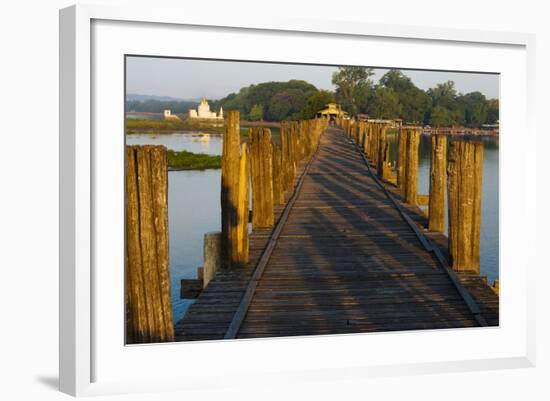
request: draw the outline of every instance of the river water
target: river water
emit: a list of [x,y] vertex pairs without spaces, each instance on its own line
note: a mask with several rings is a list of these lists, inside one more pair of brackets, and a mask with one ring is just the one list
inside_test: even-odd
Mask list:
[[[169,171],[168,176],[169,191],[168,196],[171,286],[174,321],[181,319],[193,301],[180,298],[180,279],[185,278],[197,278],[197,267],[202,266],[203,260],[203,238],[205,233],[221,230],[220,196],[221,170],[188,171]],[[498,182],[499,178],[498,163],[498,139],[486,138],[484,141],[485,147],[483,179],[481,240],[481,274],[488,276],[490,282],[498,277],[499,252],[498,243]],[[156,144],[163,145],[172,150],[183,150],[220,156],[222,148],[221,136],[217,134],[207,134],[196,131],[179,131],[169,134],[132,134],[126,136],[126,144],[131,145]],[[421,136],[419,155],[419,193],[428,194],[429,189],[430,141],[428,136]],[[395,154],[394,145],[391,154]]]

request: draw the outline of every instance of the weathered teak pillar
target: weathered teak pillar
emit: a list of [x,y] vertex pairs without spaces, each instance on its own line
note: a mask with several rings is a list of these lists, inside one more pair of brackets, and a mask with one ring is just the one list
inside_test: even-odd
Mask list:
[[232,259],[238,265],[243,266],[248,263],[249,249],[248,229],[250,206],[250,163],[246,142],[241,145],[241,152],[239,162],[239,174],[237,208],[236,246],[233,247],[232,254]]
[[397,185],[404,197],[405,183],[406,179],[405,175],[406,169],[406,149],[408,130],[405,128],[401,127],[399,131],[398,138],[398,144],[397,167]]
[[377,164],[377,174],[382,178],[384,174],[384,165],[386,161],[385,159],[386,153],[386,126],[381,124],[379,126],[379,133],[378,142],[377,149],[378,147]]
[[370,149],[370,154],[369,158],[370,158],[372,163],[376,166],[378,165],[378,152],[379,138],[380,134],[379,133],[379,129],[380,127],[378,123],[372,123],[372,131]]
[[292,155],[292,146],[291,133],[290,128],[288,122],[282,122],[281,125],[281,146],[282,156],[283,178],[283,182],[284,190],[289,189],[292,185],[295,177],[296,171],[296,167],[295,162]]
[[294,121],[291,124],[291,128],[292,150],[294,163],[297,169],[300,161],[299,148],[299,138],[298,123]]
[[361,122],[359,121],[358,120],[355,124],[354,135],[354,143],[358,145],[359,145],[360,141],[360,134],[361,134],[360,130],[360,126]]
[[382,173],[382,178],[387,180],[391,178],[392,169],[390,161],[390,146],[388,142],[385,143],[384,152],[383,162]]
[[420,134],[418,129],[409,129],[407,137],[406,152],[405,182],[405,189],[404,194],[405,202],[414,205],[417,203],[418,182],[418,153]]
[[125,291],[127,319],[127,343],[144,343],[174,341],[174,333],[170,290],[167,193],[168,184],[166,148],[162,146],[126,146],[125,182],[126,222],[126,280]]
[[272,144],[273,153],[272,158],[272,165],[273,187],[273,200],[275,205],[280,205],[284,204],[285,200],[283,184],[282,159],[282,153],[280,149],[277,144],[273,143]]
[[483,144],[456,140],[449,141],[448,176],[449,232],[449,250],[453,269],[458,271],[471,270],[479,273],[480,267],[480,233],[481,211],[482,174],[483,166]]
[[272,157],[271,130],[263,128],[252,128],[250,132],[250,152],[252,187],[252,228],[265,228],[272,227],[274,223],[274,216]]
[[444,135],[431,135],[431,142],[430,176],[429,209],[429,231],[444,232],[445,226],[445,200],[446,184],[447,144],[447,137]]
[[359,148],[362,148],[363,138],[363,122],[359,121],[357,124],[357,138],[356,143]]
[[222,161],[221,186],[222,240],[222,257],[223,267],[227,268],[239,263],[235,259],[237,243],[238,209],[238,201],[240,161],[240,138],[239,111],[228,111],[224,136],[223,138]]
[[371,132],[371,125],[369,122],[365,122],[364,125],[364,138],[362,147],[364,154],[368,156],[369,154],[369,144]]
[[222,251],[221,240],[221,232],[213,232],[204,234],[203,255],[204,262],[203,263],[203,288],[206,288],[208,284],[214,277],[217,271],[221,268],[222,264],[221,255]]

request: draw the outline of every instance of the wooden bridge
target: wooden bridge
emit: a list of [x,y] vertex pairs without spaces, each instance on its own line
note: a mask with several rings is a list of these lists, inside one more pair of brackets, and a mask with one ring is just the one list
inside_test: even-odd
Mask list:
[[376,163],[366,157],[363,151],[364,138],[352,140],[346,130],[330,126],[321,136],[317,148],[312,151],[312,156],[298,164],[294,182],[286,191],[287,204],[274,207],[275,223],[272,228],[255,228],[249,237],[249,255],[247,265],[218,271],[187,312],[184,318],[175,325],[175,341],[303,335],[334,334],[402,330],[454,328],[498,325],[498,295],[476,271],[456,271],[451,268],[447,249],[448,239],[441,233],[427,231],[428,219],[416,205],[406,204],[398,188],[375,173]]

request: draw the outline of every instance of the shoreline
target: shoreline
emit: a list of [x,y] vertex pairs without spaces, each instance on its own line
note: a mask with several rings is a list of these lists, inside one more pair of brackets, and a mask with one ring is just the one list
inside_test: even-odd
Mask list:
[[175,167],[168,165],[168,172],[175,171],[197,171],[216,170],[221,170],[221,167],[202,167],[198,168],[190,167]]

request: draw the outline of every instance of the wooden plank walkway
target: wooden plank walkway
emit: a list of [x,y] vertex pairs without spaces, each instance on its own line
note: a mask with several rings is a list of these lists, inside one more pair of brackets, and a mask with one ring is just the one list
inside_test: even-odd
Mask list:
[[[415,233],[373,177],[361,155],[339,128],[329,128],[321,138],[319,148],[304,178],[304,182],[250,303],[245,317],[237,333],[237,338],[350,333],[400,330],[472,327],[480,325],[433,253],[427,251]],[[254,269],[272,230],[256,230],[251,237],[251,260],[248,268],[220,272],[175,327],[177,340],[222,339],[240,303]],[[476,276],[461,274],[459,278],[478,303],[489,325],[498,325],[498,297]],[[422,212],[416,207],[406,206],[405,210],[413,220],[421,224]],[[433,241],[439,244],[442,239],[433,237]]]

